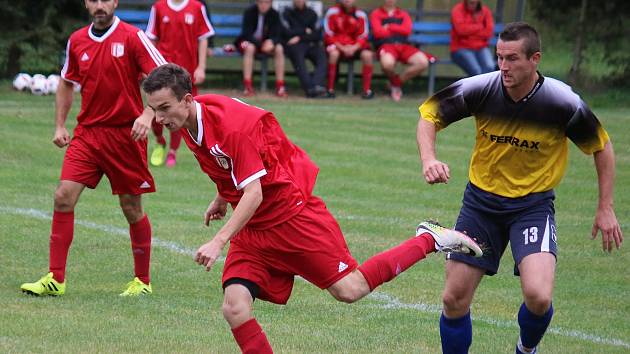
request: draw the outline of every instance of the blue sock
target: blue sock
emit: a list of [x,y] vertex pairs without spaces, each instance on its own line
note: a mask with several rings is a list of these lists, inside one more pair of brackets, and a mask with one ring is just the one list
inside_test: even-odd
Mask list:
[[472,342],[472,323],[470,315],[470,311],[467,314],[459,318],[450,319],[445,317],[443,313],[440,318],[440,331],[443,354],[466,354]]
[[535,348],[541,340],[553,316],[553,305],[551,304],[549,309],[543,316],[539,316],[529,311],[524,303],[523,303],[520,308],[518,315],[518,321],[520,328],[520,336],[522,345],[527,348]]

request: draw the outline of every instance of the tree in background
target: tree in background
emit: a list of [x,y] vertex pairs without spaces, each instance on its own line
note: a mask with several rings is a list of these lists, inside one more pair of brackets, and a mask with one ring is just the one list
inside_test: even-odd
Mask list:
[[604,61],[613,69],[606,78],[606,82],[615,83],[627,82],[630,78],[630,25],[630,0],[608,0],[604,1],[588,0],[529,0],[528,4],[535,17],[558,31],[559,35],[566,40],[573,43],[573,63],[569,73],[569,81],[574,84],[584,83],[587,78],[581,65],[584,57],[589,55],[589,51],[597,50],[601,48],[604,52]]
[[82,1],[69,0],[41,1],[37,0],[0,0],[0,41],[0,77],[12,77],[20,71],[43,73],[59,72],[66,42],[71,32],[85,24],[87,13],[84,9]]

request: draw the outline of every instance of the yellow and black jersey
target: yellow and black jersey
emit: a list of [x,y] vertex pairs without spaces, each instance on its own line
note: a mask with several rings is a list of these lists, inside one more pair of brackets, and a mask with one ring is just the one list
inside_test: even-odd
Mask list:
[[568,155],[568,139],[574,142],[584,153],[589,154],[602,150],[609,139],[608,135],[590,109],[570,87],[561,81],[539,75],[539,79],[529,94],[517,103],[511,99],[502,84],[501,73],[497,71],[460,80],[438,92],[421,105],[419,109],[422,118],[434,124],[439,131],[454,122],[473,115],[476,122],[476,141],[470,164],[469,177],[473,184],[488,192],[507,197],[520,197],[532,193],[550,190],[558,184],[565,172]]

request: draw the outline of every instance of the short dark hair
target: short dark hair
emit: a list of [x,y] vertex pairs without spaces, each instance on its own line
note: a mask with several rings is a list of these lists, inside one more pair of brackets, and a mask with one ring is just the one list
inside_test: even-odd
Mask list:
[[143,89],[147,94],[151,94],[164,88],[170,88],[174,93],[178,100],[180,100],[188,93],[192,93],[192,83],[190,75],[185,69],[178,65],[170,63],[155,68],[148,76],[143,83]]
[[499,39],[503,41],[517,41],[524,38],[524,50],[527,57],[531,57],[535,53],[541,51],[541,43],[539,35],[536,29],[532,26],[525,22],[514,22],[506,25],[502,32],[499,35]]

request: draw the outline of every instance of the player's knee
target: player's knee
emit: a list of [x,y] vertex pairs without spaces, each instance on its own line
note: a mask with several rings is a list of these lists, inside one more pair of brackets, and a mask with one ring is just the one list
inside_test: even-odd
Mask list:
[[551,305],[552,301],[552,296],[547,294],[543,294],[542,292],[538,292],[532,291],[534,292],[526,293],[524,295],[526,305],[529,310],[530,311],[535,314],[541,316],[547,312]]
[[134,223],[140,220],[144,215],[141,202],[139,198],[128,198],[121,196],[120,199],[120,206],[125,216],[130,224]]
[[282,45],[280,44],[276,44],[274,50],[275,54],[278,55],[284,55],[284,49]]
[[355,302],[364,296],[362,289],[358,286],[354,284],[349,284],[342,286],[344,287],[339,287],[330,292],[333,297],[338,301],[346,303],[351,303]]
[[55,210],[60,211],[69,211],[73,209],[76,202],[75,198],[72,193],[68,189],[61,187],[56,189],[54,196],[54,206]]
[[448,313],[463,313],[465,314],[468,310],[470,306],[470,300],[464,296],[454,293],[445,291],[442,295],[442,300],[444,308]]
[[224,301],[222,305],[222,310],[225,320],[231,323],[237,322],[241,319],[245,319],[251,317],[250,308],[247,304],[235,302],[228,301]]

